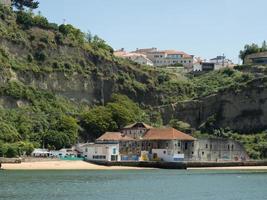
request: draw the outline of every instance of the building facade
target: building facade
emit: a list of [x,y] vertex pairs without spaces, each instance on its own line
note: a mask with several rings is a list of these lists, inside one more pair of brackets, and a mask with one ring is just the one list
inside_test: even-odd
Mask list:
[[114,54],[115,56],[127,59],[137,63],[143,65],[153,66],[153,62],[147,58],[147,56],[143,54],[137,53],[130,53],[123,50],[125,49],[121,49],[119,50],[114,52]]
[[154,128],[144,123],[139,122],[124,127],[120,132],[107,132],[100,137],[93,143],[82,145],[80,149],[82,149],[84,157],[88,160],[117,161],[139,161],[145,160],[170,162],[191,161],[243,161],[249,159],[245,150],[242,145],[235,141],[227,139],[197,139],[188,134],[184,133],[173,128]]
[[138,49],[135,51],[133,52],[146,55],[148,59],[149,59],[153,62],[154,66],[173,66],[179,64],[188,70],[192,70],[193,68],[193,64],[194,56],[192,55],[190,55],[182,51],[170,50],[159,50],[156,48],[149,48],[145,49]]
[[251,54],[246,56],[244,60],[244,64],[251,64],[262,65],[260,64],[266,65],[267,63],[267,51],[265,52],[263,52]]
[[90,143],[85,146],[84,158],[87,160],[96,161],[120,161],[119,146],[119,144],[110,142],[111,143]]
[[205,139],[199,139],[195,141],[195,144],[193,149],[192,152],[194,152],[193,157],[192,155],[192,160],[199,161],[244,161],[249,159],[249,158],[243,146],[239,143],[233,140],[227,139],[223,139],[207,138]]

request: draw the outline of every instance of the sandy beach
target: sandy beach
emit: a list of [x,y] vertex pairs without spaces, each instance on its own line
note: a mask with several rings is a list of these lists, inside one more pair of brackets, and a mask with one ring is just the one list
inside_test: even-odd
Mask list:
[[17,164],[2,164],[2,169],[9,170],[122,170],[139,169],[143,169],[141,168],[134,167],[114,166],[102,166],[90,163],[83,161],[40,161],[38,162],[24,162]]
[[[145,169],[149,169],[147,168],[136,167],[116,166],[103,166],[90,163],[83,161],[70,161],[57,160],[53,161],[40,161],[28,162],[24,162],[17,164],[2,164],[2,169],[9,170],[118,170]],[[236,167],[213,167],[193,168],[189,168],[186,170],[267,170],[267,166],[238,166]]]

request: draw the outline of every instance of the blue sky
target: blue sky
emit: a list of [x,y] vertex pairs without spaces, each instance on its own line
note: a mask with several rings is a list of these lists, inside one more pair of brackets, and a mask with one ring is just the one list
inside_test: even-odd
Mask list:
[[247,43],[260,43],[264,40],[267,40],[267,23],[266,16],[267,0],[163,0],[39,0],[40,5],[38,10],[52,22],[62,23],[63,19],[84,31],[90,30],[94,34],[96,34],[104,39],[115,49],[123,47],[127,50],[133,50],[137,48],[156,47],[160,49],[173,49],[182,50],[190,54],[207,58],[211,58],[224,53],[229,58],[237,62],[239,50]]

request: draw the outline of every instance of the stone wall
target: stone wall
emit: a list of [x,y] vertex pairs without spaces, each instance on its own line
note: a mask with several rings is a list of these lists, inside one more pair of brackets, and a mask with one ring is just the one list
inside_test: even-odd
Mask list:
[[197,161],[244,161],[249,159],[249,158],[243,146],[239,143],[235,141],[227,139],[199,139],[195,141],[194,146],[194,155],[192,160]]

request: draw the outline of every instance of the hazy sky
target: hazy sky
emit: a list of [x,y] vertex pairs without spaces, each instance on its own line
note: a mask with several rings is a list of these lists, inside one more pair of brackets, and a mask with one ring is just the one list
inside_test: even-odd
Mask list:
[[115,49],[123,47],[127,50],[133,50],[137,48],[156,47],[160,49],[173,49],[182,50],[188,53],[205,58],[211,58],[224,53],[229,58],[237,62],[239,50],[247,43],[260,43],[267,38],[267,0],[39,0],[40,5],[38,10],[52,22],[63,23],[63,18],[68,23],[72,24],[84,31],[90,30],[93,34],[97,34],[104,39]]

